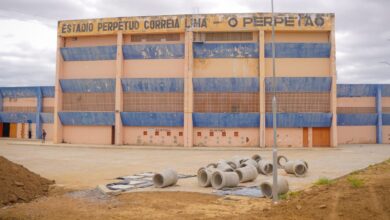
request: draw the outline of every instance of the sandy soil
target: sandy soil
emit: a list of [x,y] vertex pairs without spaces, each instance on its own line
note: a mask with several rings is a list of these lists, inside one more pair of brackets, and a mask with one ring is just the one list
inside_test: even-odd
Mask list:
[[[0,219],[168,219],[296,219],[390,219],[390,164],[390,160],[377,165],[371,166],[365,170],[353,173],[328,184],[316,186],[289,195],[287,199],[283,200],[277,205],[272,205],[268,199],[260,199],[241,197],[223,197],[207,194],[184,192],[140,192],[124,194],[117,196],[107,196],[99,194],[97,190],[92,190],[73,192],[66,192],[59,188],[51,191],[49,196],[27,203],[7,207],[0,210]],[[356,186],[351,185],[357,182],[362,185]]]
[[0,207],[14,203],[19,202],[27,202],[37,198],[44,195],[47,195],[49,190],[49,185],[54,183],[30,171],[24,167],[20,165],[14,163],[1,156],[0,157]]

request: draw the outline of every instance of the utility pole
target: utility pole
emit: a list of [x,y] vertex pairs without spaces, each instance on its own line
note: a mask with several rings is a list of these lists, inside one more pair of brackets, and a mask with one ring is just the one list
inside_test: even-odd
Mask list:
[[278,183],[277,164],[277,134],[276,130],[277,126],[276,113],[277,109],[276,94],[276,89],[275,64],[275,26],[274,7],[273,0],[271,0],[272,18],[272,55],[273,77],[272,81],[273,91],[272,107],[273,117],[272,116],[273,123],[273,151],[272,149],[273,155],[273,181],[272,194],[273,202],[275,205],[278,201],[278,186],[277,181]]

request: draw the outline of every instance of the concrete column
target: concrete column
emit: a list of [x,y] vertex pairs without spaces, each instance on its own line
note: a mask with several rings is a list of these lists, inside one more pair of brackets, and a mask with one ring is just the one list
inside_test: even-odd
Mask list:
[[337,83],[336,62],[336,58],[335,35],[335,31],[334,18],[332,18],[332,29],[330,33],[331,52],[330,55],[330,75],[332,79],[331,90],[331,104],[330,102],[332,116],[331,133],[331,146],[333,147],[337,147],[338,143],[337,142]]
[[380,85],[377,86],[376,103],[376,111],[378,116],[377,118],[376,135],[376,143],[378,144],[382,144],[383,139],[382,138],[382,86]]
[[120,114],[123,110],[123,90],[121,84],[121,79],[123,75],[123,53],[122,49],[123,41],[123,36],[122,32],[118,32],[117,37],[117,49],[116,66],[116,70],[115,103],[115,144],[118,145],[122,145],[123,143],[123,127]]
[[313,131],[312,127],[309,127],[308,130],[308,147],[313,147]]
[[62,124],[58,115],[59,114],[57,113],[62,111],[62,90],[60,84],[60,80],[62,77],[63,61],[64,63],[61,53],[60,48],[65,46],[64,45],[65,39],[61,37],[57,37],[57,42],[56,63],[56,70],[55,89],[55,93],[54,114],[54,124],[53,129],[54,127],[53,143],[61,143],[63,139]]
[[43,97],[42,92],[40,87],[37,87],[36,90],[37,108],[36,106],[36,118],[35,122],[36,128],[36,139],[42,139],[42,126],[41,121],[40,114],[42,111],[43,101]]
[[265,46],[265,33],[262,29],[260,32],[259,30],[259,81],[259,99],[260,119],[260,124],[259,135],[260,147],[265,147],[265,133],[266,129],[265,124],[265,102],[266,104],[265,97]]
[[193,31],[185,31],[185,44],[184,77],[184,129],[184,147],[193,147],[193,122],[192,118],[193,108],[193,84],[192,80],[193,76]]

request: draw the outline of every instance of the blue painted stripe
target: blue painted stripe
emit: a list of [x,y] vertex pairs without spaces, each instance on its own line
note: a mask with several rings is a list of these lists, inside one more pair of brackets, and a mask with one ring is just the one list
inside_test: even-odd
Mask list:
[[[275,57],[278,58],[329,58],[330,56],[331,45],[328,43],[275,43]],[[272,44],[268,42],[265,46],[265,58],[272,58]]]
[[259,58],[259,47],[257,43],[193,43],[193,54],[194,58]]
[[390,95],[390,84],[385,84],[387,85],[381,85],[382,87],[382,97],[389,97]]
[[183,59],[184,57],[184,44],[138,44],[136,45],[125,45],[121,48],[123,48],[123,53],[124,59]]
[[35,123],[36,119],[36,113],[30,113],[12,112],[0,112],[0,122],[11,123]]
[[[328,92],[331,90],[331,86],[332,78],[330,77],[276,77],[276,92]],[[272,83],[272,77],[265,77],[266,92],[273,92]]]
[[338,126],[376,126],[377,124],[377,114],[338,114],[337,117],[337,122]]
[[122,79],[122,87],[124,92],[183,92],[184,90],[184,79],[182,78],[125,78],[127,79]]
[[193,127],[201,127],[224,128],[231,128],[235,127],[239,128],[254,127],[259,127],[260,121],[260,115],[257,113],[193,113]]
[[[277,127],[286,128],[290,128],[315,127],[331,127],[332,115],[331,113],[278,113],[277,116]],[[273,125],[273,117],[272,113],[266,113],[266,127],[272,127]]]
[[61,48],[60,50],[64,61],[86,61],[107,60],[116,60],[117,46],[115,45],[112,46],[107,46],[85,47],[77,47]]
[[382,125],[384,125],[389,126],[390,124],[390,114],[383,113],[382,116]]
[[36,89],[39,87],[2,87],[1,90],[2,96],[5,97],[19,98],[30,97],[35,97],[36,95]]
[[382,86],[378,85],[380,86],[377,86],[376,103],[376,111],[378,116],[376,128],[376,142],[377,144],[381,144],[382,142]]
[[52,113],[40,113],[40,118],[43,124],[44,123],[53,124],[54,122],[54,114]]
[[53,97],[55,96],[54,92],[55,94],[54,90],[54,86],[42,86],[41,89],[43,96],[44,97]]
[[121,112],[122,125],[127,126],[157,126],[176,127],[180,127],[184,125],[184,114],[181,112],[175,112],[171,113],[165,112]]
[[37,140],[42,138],[42,133],[41,129],[42,129],[40,113],[42,112],[43,99],[43,95],[40,87],[38,87],[36,88],[37,102],[36,117],[36,121],[35,125],[36,129],[35,131]]
[[101,125],[110,126],[115,124],[115,116],[114,112],[58,112],[59,117],[63,125]]
[[194,91],[197,92],[258,92],[259,90],[259,79],[257,78],[193,78],[193,83]]
[[1,91],[1,87],[0,90],[0,112],[4,111],[3,110],[3,97]]
[[65,80],[60,80],[60,84],[63,92],[103,92],[115,92],[115,79],[67,79]]
[[338,85],[337,86],[337,96],[340,97],[376,97],[377,85],[373,84],[340,84]]

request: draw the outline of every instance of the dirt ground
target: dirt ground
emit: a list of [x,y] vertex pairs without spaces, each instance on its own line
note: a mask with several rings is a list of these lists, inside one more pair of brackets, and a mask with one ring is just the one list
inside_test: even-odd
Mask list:
[[20,165],[14,163],[1,156],[0,157],[0,207],[14,203],[19,202],[28,202],[34,199],[48,194],[50,184],[54,183],[30,171],[24,167]]
[[116,196],[105,196],[94,190],[69,192],[58,187],[50,191],[50,195],[36,200],[32,202],[6,207],[0,210],[0,219],[168,219],[295,219],[390,219],[390,170],[390,159],[382,163],[371,166],[362,171],[354,172],[349,175],[334,181],[326,181],[321,185],[315,185],[304,190],[285,195],[283,200],[277,205],[272,205],[270,200],[244,197],[223,197],[207,194],[188,192],[139,192],[124,194]]

